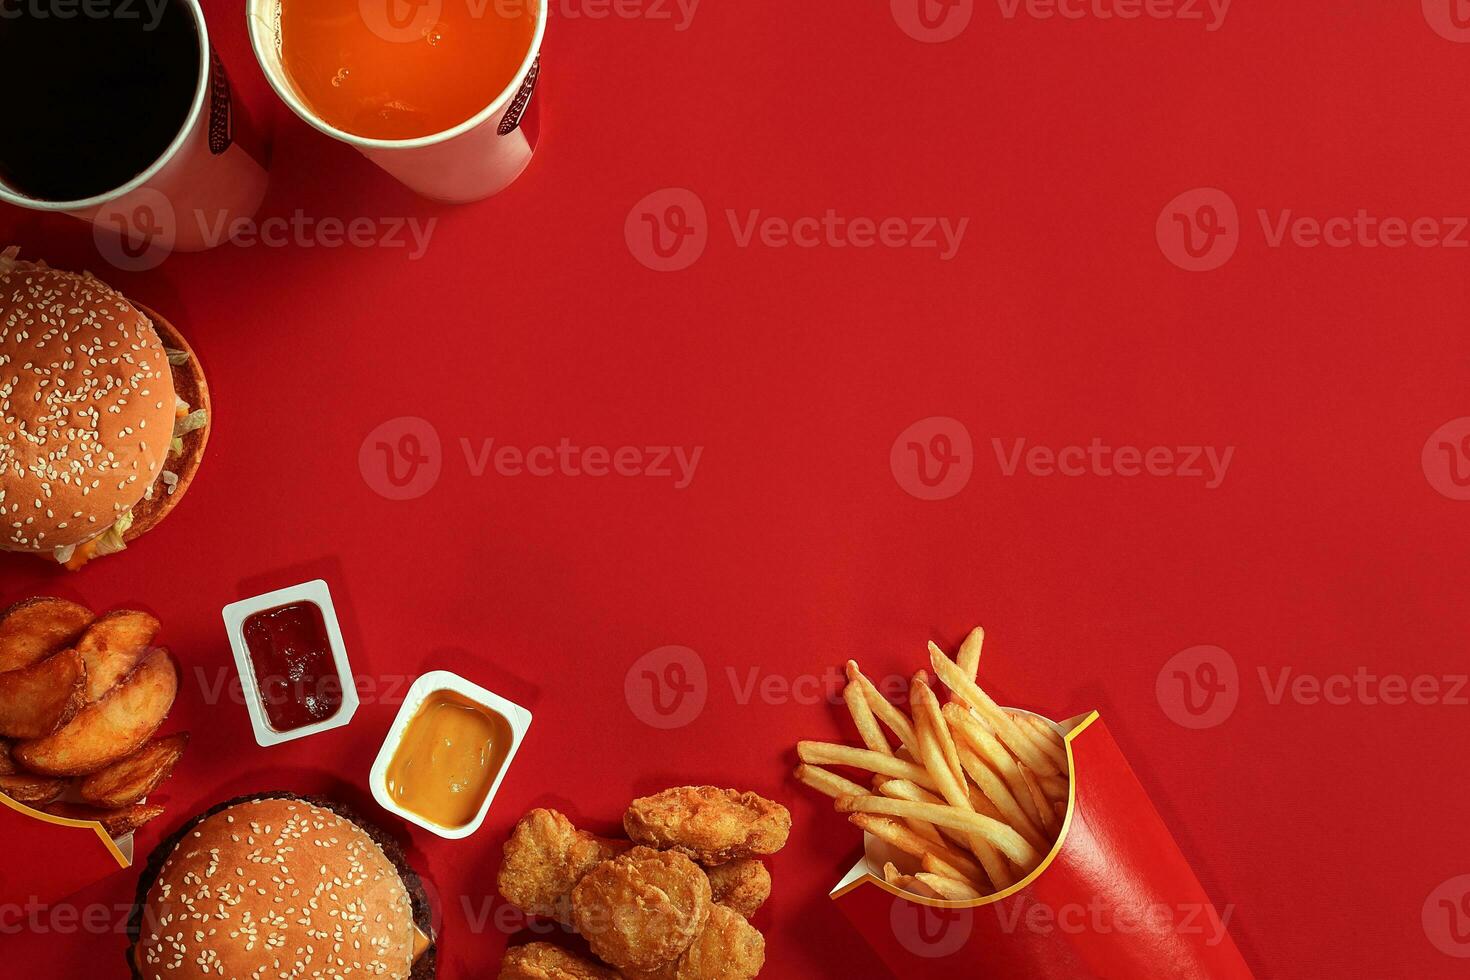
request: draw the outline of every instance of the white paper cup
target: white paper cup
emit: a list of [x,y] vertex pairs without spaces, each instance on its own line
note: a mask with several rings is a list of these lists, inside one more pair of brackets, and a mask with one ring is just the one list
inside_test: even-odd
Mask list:
[[[280,0],[247,0],[247,14],[252,45],[268,81],[282,99],[298,116],[320,131],[350,145],[415,192],[429,199],[460,204],[490,197],[512,184],[529,165],[537,143],[538,129],[533,116],[526,116],[540,72],[540,56],[548,13],[548,0],[530,0],[537,5],[537,24],[530,49],[511,83],[475,116],[449,129],[425,137],[397,140],[366,138],[348,133],[324,121],[307,106],[281,62]],[[397,0],[361,0],[364,13],[377,4],[393,4]],[[435,2],[461,2],[465,0],[431,0]]]
[[26,208],[70,214],[97,226],[97,247],[114,264],[131,272],[157,265],[171,250],[198,251],[219,243],[224,237],[209,235],[207,228],[254,215],[264,198],[268,182],[263,149],[250,141],[251,133],[237,132],[237,112],[224,68],[212,51],[200,0],[180,0],[191,14],[198,33],[200,57],[193,98],[184,124],[169,146],[147,169],[119,187],[88,198],[66,201],[43,200],[22,193],[0,180],[0,200]]

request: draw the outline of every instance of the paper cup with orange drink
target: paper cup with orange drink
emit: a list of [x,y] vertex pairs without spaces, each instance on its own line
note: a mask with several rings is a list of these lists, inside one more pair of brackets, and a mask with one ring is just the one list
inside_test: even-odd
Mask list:
[[547,0],[248,0],[248,18],[253,47],[271,85],[293,111],[312,126],[352,146],[417,193],[435,200],[456,203],[485,199],[511,185],[529,165],[540,131],[534,97],[547,14]]

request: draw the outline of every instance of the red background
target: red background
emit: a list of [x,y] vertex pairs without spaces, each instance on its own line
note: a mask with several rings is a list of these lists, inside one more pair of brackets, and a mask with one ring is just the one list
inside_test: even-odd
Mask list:
[[[1216,903],[1234,905],[1233,934],[1260,977],[1459,976],[1464,966],[1426,940],[1419,909],[1436,885],[1465,871],[1464,707],[1270,703],[1256,672],[1445,674],[1465,671],[1468,505],[1437,494],[1420,467],[1420,447],[1441,423],[1470,413],[1464,250],[1268,247],[1254,213],[1465,215],[1470,49],[1436,35],[1416,4],[1236,3],[1219,31],[1181,20],[1013,19],[980,2],[968,31],[944,45],[912,41],[881,3],[703,3],[686,32],[666,20],[570,17],[555,3],[543,67],[541,150],[525,177],[495,200],[450,209],[423,202],[277,105],[249,53],[239,2],[206,3],[220,54],[274,142],[273,184],[262,215],[438,218],[427,255],[413,262],[400,249],[223,247],[131,275],[106,267],[84,223],[0,209],[0,236],[57,265],[91,268],[178,323],[202,355],[216,396],[213,439],[202,475],[174,516],[127,552],[68,577],[19,559],[0,566],[0,599],[61,592],[100,609],[139,604],[159,613],[188,680],[232,670],[218,609],[236,598],[324,573],[333,587],[357,672],[378,678],[450,667],[532,708],[536,722],[481,834],[460,844],[412,833],[419,864],[445,897],[444,977],[490,976],[506,941],[500,930],[470,931],[460,901],[493,895],[500,841],[523,810],[544,803],[610,830],[630,797],[682,781],[734,784],[786,799],[797,822],[791,846],[772,862],[777,892],[757,920],[769,937],[767,977],[870,975],[881,969],[825,896],[858,853],[857,838],[827,804],[788,780],[796,738],[847,735],[839,706],[766,696],[741,703],[725,669],[794,681],[858,656],[875,676],[915,670],[928,638],[954,643],[976,621],[990,630],[982,676],[1001,699],[1061,716],[1099,707]],[[361,788],[395,706],[366,703],[349,728],[270,750],[255,747],[244,709],[187,684],[172,724],[193,729],[194,745],[167,790],[171,813],[139,838],[142,851],[194,810],[241,791]],[[1237,447],[1219,490],[1185,478],[1002,477],[990,439]],[[701,445],[705,454],[688,490],[654,479],[470,476],[457,440],[518,444]],[[971,218],[959,256],[944,263],[930,250],[737,247],[725,209],[773,214]],[[360,442],[380,422],[411,414],[433,422],[445,442],[444,476],[426,497],[393,503],[370,490],[357,466]],[[1236,256],[1212,273],[1182,272],[1160,252],[1154,225],[1165,202],[1194,187],[1220,187],[1236,201],[1244,227]],[[623,224],[635,202],[664,186],[693,189],[710,209],[710,248],[685,272],[654,273],[629,254]],[[710,670],[709,703],[693,724],[669,733],[641,724],[623,697],[624,673],[645,652],[671,643],[696,649]],[[975,477],[951,500],[915,500],[889,472],[890,444],[915,419],[957,417],[976,440]],[[1241,670],[1240,706],[1222,726],[1193,732],[1168,720],[1154,691],[1164,661],[1198,643],[1225,647]],[[86,976],[122,946],[118,936],[0,936],[9,971],[35,976]],[[126,872],[83,894],[83,901],[126,902],[134,883]]]

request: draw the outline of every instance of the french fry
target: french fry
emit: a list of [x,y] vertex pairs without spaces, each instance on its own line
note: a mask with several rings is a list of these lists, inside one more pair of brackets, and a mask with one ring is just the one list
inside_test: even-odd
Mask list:
[[921,860],[924,867],[934,869],[933,873],[940,874],[953,880],[962,882],[971,887],[979,890],[979,883],[986,882],[987,878],[983,870],[971,864],[975,869],[973,873],[968,874],[963,871],[960,865],[952,864],[947,858],[958,854],[956,852],[946,851],[941,853],[932,853],[924,855]]
[[1004,780],[1012,796],[1021,806],[1034,826],[1040,826],[1042,822],[1039,811],[1033,802],[1026,783],[1014,758],[967,707],[959,703],[952,703],[944,708],[944,716],[958,739]]
[[[936,855],[958,872],[970,875],[973,869],[974,881],[985,882],[984,870],[955,851],[938,851],[931,842],[923,840],[898,819],[869,813],[853,812],[849,814],[850,822],[900,851],[923,861],[924,855]],[[861,796],[847,799],[863,799]]]
[[178,691],[178,676],[174,662],[166,651],[159,648],[148,655],[126,680],[100,701],[86,707],[58,731],[39,739],[17,743],[12,756],[22,767],[39,774],[61,776],[87,775],[98,771],[132,754],[147,742],[166,718]]
[[24,669],[71,645],[93,620],[92,613],[86,608],[68,600],[42,597],[19,602],[0,613],[0,672]]
[[1060,829],[1055,819],[1047,800],[1038,784],[1034,775],[1028,768],[1022,767],[1022,774],[1026,781],[1029,793],[1041,813],[1045,832],[1054,838]]
[[35,739],[49,735],[71,720],[84,705],[85,663],[76,650],[61,651],[27,667],[0,674],[0,735],[18,739]]
[[1048,757],[1059,772],[1064,773],[1068,770],[1065,749],[1057,742],[1043,734],[1036,724],[1039,719],[1021,712],[1013,712],[1008,715],[1017,726],[1023,736]]
[[912,724],[904,714],[877,690],[876,686],[863,674],[854,660],[848,660],[846,670],[849,680],[858,683],[863,691],[876,717],[889,727],[903,745],[912,746],[916,737]]
[[[939,830],[932,825],[919,820],[908,820],[904,822],[920,836],[940,846],[947,846],[945,839]],[[874,792],[884,793],[884,786],[889,783],[903,784],[907,781],[895,780],[888,777],[874,776]],[[840,794],[836,794],[833,799],[840,798]]]
[[862,740],[869,750],[892,756],[893,751],[878,724],[861,684],[850,680],[843,693],[849,712]]
[[[984,881],[986,876],[981,868],[963,850],[969,847],[967,835],[954,830],[944,831],[925,821],[905,818],[904,823],[920,836],[934,844],[939,855],[968,881]],[[879,788],[879,792],[893,799],[927,802],[944,805],[942,799],[909,782],[900,780],[886,780]]]
[[985,635],[982,627],[977,627],[969,633],[961,644],[957,657],[957,664],[969,679],[973,682],[977,680],[982,647]]
[[914,876],[901,874],[897,870],[891,862],[884,865],[884,881],[901,890],[924,898],[941,899],[942,897],[938,892]]
[[[910,693],[910,707],[914,714],[916,727],[931,732],[955,781],[962,785],[965,778],[955,746],[943,718],[939,703],[928,683],[927,672],[919,671],[912,679]],[[920,734],[920,742],[924,737]]]
[[804,762],[814,765],[843,765],[914,782],[928,789],[936,789],[934,782],[925,769],[917,764],[879,753],[834,743],[805,740],[798,743],[798,756]]
[[37,807],[50,803],[61,795],[66,785],[66,781],[47,777],[17,774],[0,776],[0,792],[19,802],[33,807]]
[[[906,780],[887,779],[880,788],[880,792],[890,798],[945,805],[945,801],[940,797]],[[912,826],[919,824],[932,829],[955,847],[962,849],[969,849],[968,836],[958,831],[948,828],[938,828],[920,821],[906,821]],[[994,810],[977,790],[971,793],[971,803],[977,811],[1000,820],[999,812]]]
[[1029,737],[1023,735],[1018,725],[975,683],[967,678],[959,667],[931,642],[929,646],[931,663],[941,680],[982,716],[991,727],[994,733],[1016,756],[1039,774],[1056,775],[1060,772],[1046,754],[1036,747]]
[[76,649],[86,663],[86,702],[91,703],[99,700],[136,668],[161,630],[161,623],[147,612],[120,610],[103,615],[90,625],[77,643]]
[[982,898],[981,894],[971,886],[963,882],[938,874],[924,872],[912,876],[919,882],[928,886],[940,895],[943,900],[954,901],[964,901]]
[[[933,850],[932,844],[916,835],[899,819],[891,817],[866,813],[854,812],[848,815],[851,823],[906,854],[919,859]],[[863,797],[850,797],[845,799],[863,799]]]
[[[968,785],[963,782],[963,774],[958,780],[950,770],[936,739],[934,728],[927,714],[920,713],[916,718],[918,755],[938,787],[940,793],[951,807],[972,812]],[[968,845],[985,870],[987,876],[997,889],[1004,889],[1012,883],[1010,872],[990,841],[982,835],[971,832],[967,836]],[[918,807],[931,804],[910,804]]]
[[960,753],[961,762],[966,772],[989,801],[995,806],[1003,821],[1013,828],[1038,850],[1046,850],[1047,843],[1040,828],[1033,824],[1004,782],[969,749],[962,749]]
[[170,775],[185,751],[189,737],[186,732],[152,740],[136,753],[78,782],[77,795],[84,802],[103,809],[119,809],[144,799]]
[[1039,854],[1015,830],[998,821],[959,807],[917,803],[870,795],[861,797],[845,797],[836,801],[837,811],[852,814],[869,814],[901,818],[909,816],[925,820],[938,826],[946,826],[981,836],[1021,867],[1032,867],[1039,861]]
[[53,803],[45,808],[46,812],[69,819],[94,821],[99,822],[110,836],[116,839],[126,836],[163,813],[164,809],[161,805],[149,804],[135,804],[115,809],[102,809],[68,803]]
[[805,785],[835,799],[844,796],[861,795],[867,791],[860,785],[839,775],[818,766],[803,764],[797,767],[794,772],[795,777]]
[[944,800],[932,792],[908,780],[896,779],[885,779],[880,789],[883,794],[896,799],[904,799],[916,802],[923,802],[943,804]]
[[1039,776],[1033,772],[1033,776],[1041,787],[1046,799],[1054,803],[1061,803],[1065,806],[1070,794],[1070,782],[1066,776]]
[[1021,716],[1031,727],[1038,737],[1037,741],[1052,759],[1062,773],[1067,774],[1069,767],[1064,740],[1052,726],[1036,715],[1022,714]]
[[[976,881],[968,876],[964,875],[957,869],[949,865],[939,855],[929,854],[921,857],[921,863],[925,871],[933,874],[940,875],[954,881],[962,883],[971,888],[976,888]],[[977,888],[976,898],[981,896]]]
[[857,665],[857,660],[849,660],[847,664],[847,679],[857,683],[858,688],[863,689],[863,694],[867,699],[867,704],[882,723],[888,725],[888,730],[898,736],[898,741],[903,745],[913,745],[914,737],[914,726],[903,711],[898,710],[898,706],[888,699]]

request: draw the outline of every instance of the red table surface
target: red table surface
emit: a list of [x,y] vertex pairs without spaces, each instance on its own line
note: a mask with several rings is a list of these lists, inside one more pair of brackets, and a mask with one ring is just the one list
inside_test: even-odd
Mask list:
[[[196,810],[242,791],[361,792],[395,705],[370,695],[349,728],[272,749],[256,748],[243,707],[208,694],[233,671],[219,608],[246,595],[322,575],[332,584],[356,672],[388,686],[438,667],[459,672],[532,709],[536,720],[480,834],[443,842],[370,810],[405,836],[442,899],[444,978],[491,976],[508,939],[490,911],[502,839],[527,807],[553,804],[595,829],[613,830],[629,798],[676,783],[728,783],[784,799],[796,819],[791,845],[772,861],[776,893],[762,913],[770,977],[875,976],[883,970],[826,896],[860,848],[840,816],[789,778],[797,738],[851,737],[828,673],[854,655],[877,677],[916,670],[930,638],[953,644],[977,621],[990,630],[981,674],[1000,699],[1060,716],[1100,708],[1259,977],[1463,976],[1465,945],[1434,938],[1421,913],[1465,872],[1464,699],[1470,508],[1420,455],[1434,430],[1470,413],[1467,252],[1451,247],[1273,247],[1267,231],[1281,214],[1451,219],[1466,214],[1470,51],[1432,4],[1234,3],[1222,25],[1180,18],[1040,17],[1009,4],[960,3],[969,26],[944,44],[915,41],[887,3],[701,3],[683,31],[678,7],[555,0],[544,60],[541,148],[528,173],[497,199],[452,209],[424,202],[278,105],[249,53],[241,3],[208,0],[215,43],[274,146],[273,182],[262,215],[437,221],[421,258],[402,248],[224,246],[132,275],[108,267],[81,221],[0,210],[0,237],[59,266],[92,268],[187,331],[215,391],[214,432],[202,473],[175,515],[129,550],[68,576],[20,559],[0,566],[0,599],[61,592],[101,609],[140,604],[160,614],[187,681],[170,726],[193,730],[192,748],[164,793],[170,813],[139,836],[142,851]],[[703,447],[694,479],[473,474],[461,444]],[[994,448],[995,444],[1235,447],[1225,479],[1005,473]],[[957,255],[917,248],[741,245],[730,225],[761,216],[969,219]],[[708,250],[684,271],[652,272],[628,247],[624,225],[640,199],[665,187],[693,190],[708,210]],[[373,491],[358,461],[373,428],[404,415],[428,419],[442,440],[442,476],[423,497],[394,502]],[[918,500],[896,478],[889,451],[911,422],[952,416],[974,439],[970,483],[946,500]],[[669,644],[692,648],[707,668],[707,704],[685,727],[663,731],[642,722],[623,682],[642,655]],[[1238,251],[1218,270],[1187,272],[1169,259],[1167,202],[1192,188],[1220,188],[1239,208]],[[1225,649],[1239,669],[1234,713],[1211,728],[1176,725],[1170,657],[1204,643]],[[106,976],[119,936],[0,934],[7,976]],[[1444,678],[1440,703],[1396,705],[1352,691],[1341,705],[1276,692],[1282,670],[1319,679],[1357,672]],[[78,900],[126,903],[134,876],[121,872]]]

